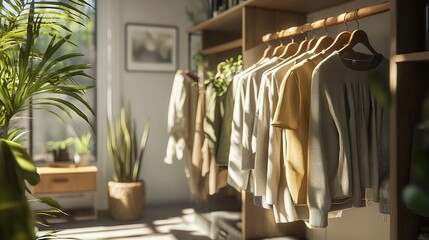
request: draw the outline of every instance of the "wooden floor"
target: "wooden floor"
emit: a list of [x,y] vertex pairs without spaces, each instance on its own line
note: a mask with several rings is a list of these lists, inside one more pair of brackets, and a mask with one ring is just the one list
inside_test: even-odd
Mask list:
[[41,227],[38,234],[39,236],[51,230],[61,230],[56,235],[65,239],[98,240],[123,240],[148,239],[155,240],[159,239],[166,240],[204,240],[209,239],[208,234],[203,229],[196,225],[194,220],[196,215],[192,206],[184,204],[183,205],[164,206],[146,207],[144,216],[141,220],[133,221],[115,221],[104,211],[99,212],[96,220],[75,221],[62,223],[52,223],[49,228]]

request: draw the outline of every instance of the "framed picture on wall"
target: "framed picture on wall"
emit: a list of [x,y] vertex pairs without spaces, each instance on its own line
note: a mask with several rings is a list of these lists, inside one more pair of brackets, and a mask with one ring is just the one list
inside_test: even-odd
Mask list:
[[160,25],[146,24],[126,23],[126,41],[126,71],[141,71],[164,72],[173,72],[177,70],[178,29],[174,26]]

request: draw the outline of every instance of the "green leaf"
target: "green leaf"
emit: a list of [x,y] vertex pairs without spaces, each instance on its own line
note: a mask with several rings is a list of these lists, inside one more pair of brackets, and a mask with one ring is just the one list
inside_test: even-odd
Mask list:
[[37,170],[31,159],[31,158],[23,146],[17,143],[11,141],[7,141],[5,140],[9,147],[17,163],[18,169],[18,170],[23,178],[28,181],[31,185],[35,185],[39,182],[40,178],[39,173],[38,175]]
[[68,101],[58,98],[45,98],[49,100],[55,101],[62,104],[66,106],[77,114],[88,123],[92,126],[92,124],[89,120],[87,116],[78,108],[73,104]]
[[404,190],[402,194],[403,199],[407,207],[411,209],[417,213],[424,216],[429,216],[429,193],[425,191],[421,188],[417,186],[413,185],[408,185]]
[[113,162],[114,170],[114,181],[125,182],[134,182],[139,180],[140,169],[142,162],[144,152],[147,142],[150,126],[150,122],[147,120],[145,127],[139,146],[137,142],[136,133],[136,127],[131,115],[131,112],[129,106],[126,108],[122,106],[119,118],[113,123],[109,116],[107,121],[108,129],[108,136],[107,143],[109,156]]
[[373,71],[368,74],[368,76],[367,83],[373,94],[377,100],[381,105],[385,107],[389,107],[391,103],[391,97],[389,88],[388,83],[378,72],[374,71]]
[[417,152],[413,157],[414,164],[413,166],[413,170],[417,177],[424,183],[426,183],[426,186],[429,187],[429,174],[428,176],[429,169],[429,150],[424,150]]
[[58,202],[57,201],[50,197],[38,197],[34,199],[31,200],[33,201],[42,203],[47,204],[47,205],[55,208],[57,209],[59,209],[55,211],[57,211],[62,207],[58,204]]
[[144,154],[146,147],[147,141],[149,134],[151,124],[149,120],[148,120],[145,125],[141,140],[140,141],[140,146],[138,152],[138,153],[136,156],[137,161],[136,159],[133,169],[133,177],[134,181],[138,181],[139,176]]

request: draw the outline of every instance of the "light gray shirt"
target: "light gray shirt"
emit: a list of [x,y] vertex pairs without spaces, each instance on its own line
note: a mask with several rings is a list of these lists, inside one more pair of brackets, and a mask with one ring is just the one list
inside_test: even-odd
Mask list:
[[[317,66],[313,73],[311,92],[309,133],[308,190],[308,201],[310,216],[309,222],[312,227],[327,227],[327,214],[333,204],[342,203],[352,198],[354,208],[364,206],[365,191],[367,188],[378,193],[380,176],[386,171],[388,156],[388,109],[383,108],[371,92],[367,82],[371,74],[376,73],[383,82],[387,82],[389,69],[387,60],[383,57],[380,63],[365,70],[355,70],[346,66],[338,53],[334,52]],[[370,200],[377,201],[378,194],[374,194]]]

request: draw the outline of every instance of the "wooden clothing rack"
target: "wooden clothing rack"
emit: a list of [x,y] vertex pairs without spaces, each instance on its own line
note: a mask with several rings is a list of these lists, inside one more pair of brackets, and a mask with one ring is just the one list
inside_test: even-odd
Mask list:
[[275,33],[270,33],[263,36],[262,39],[263,42],[267,42],[281,38],[289,37],[324,28],[331,26],[353,21],[370,16],[381,13],[386,12],[390,10],[390,2],[384,2],[376,5],[358,9],[341,14],[335,17],[330,17],[323,19],[319,20],[299,26],[295,26]]

